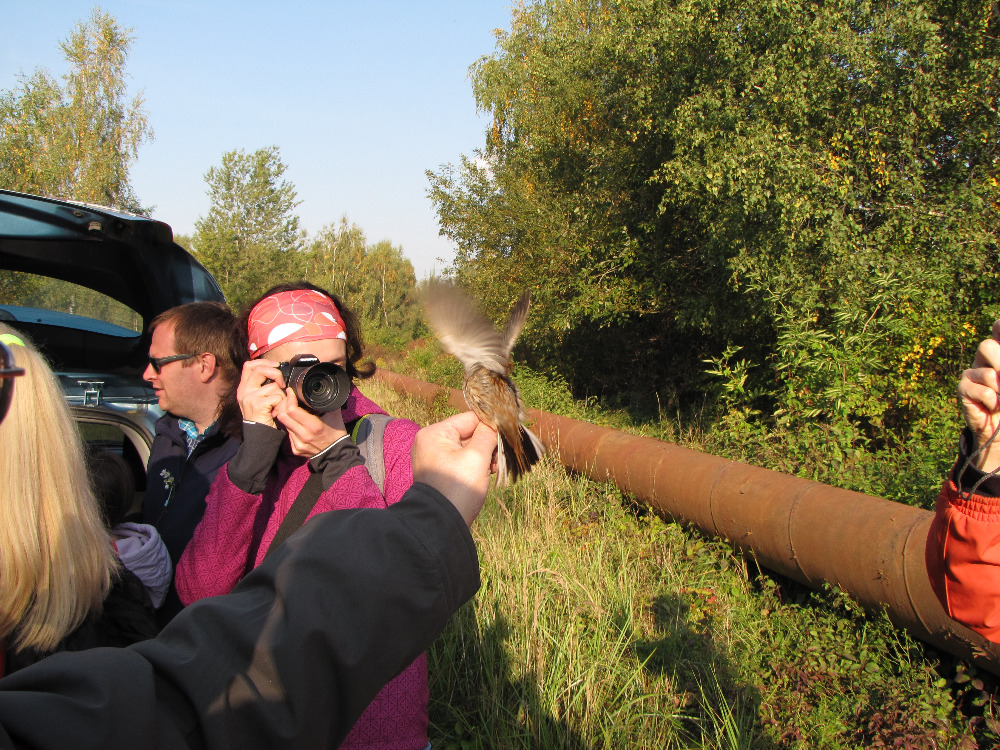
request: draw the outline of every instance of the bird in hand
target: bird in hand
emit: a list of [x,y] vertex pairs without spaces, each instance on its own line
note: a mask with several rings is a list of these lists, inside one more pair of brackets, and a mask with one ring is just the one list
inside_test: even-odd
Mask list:
[[526,415],[518,389],[510,376],[513,366],[510,353],[525,322],[530,304],[530,292],[526,291],[511,310],[504,328],[501,332],[478,311],[470,299],[452,284],[434,280],[426,289],[424,302],[427,319],[445,350],[459,360],[464,368],[463,394],[468,405],[482,421],[498,432],[497,469],[497,485],[503,487],[518,480],[542,457],[545,448],[525,424]]

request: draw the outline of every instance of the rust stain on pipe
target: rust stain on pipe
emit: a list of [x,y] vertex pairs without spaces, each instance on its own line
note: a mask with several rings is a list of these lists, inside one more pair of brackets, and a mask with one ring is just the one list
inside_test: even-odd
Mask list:
[[[924,550],[932,512],[713,456],[650,438],[641,437],[536,410],[529,410],[536,434],[566,467],[601,481],[609,481],[644,502],[663,517],[693,525],[705,533],[724,538],[753,554],[761,565],[814,588],[826,583],[837,585],[868,609],[884,608],[892,621],[916,637],[1000,676],[1000,647],[949,618],[933,593],[924,564]],[[459,410],[467,410],[461,391],[437,386],[379,369],[375,378],[396,390],[429,403],[441,401]]]

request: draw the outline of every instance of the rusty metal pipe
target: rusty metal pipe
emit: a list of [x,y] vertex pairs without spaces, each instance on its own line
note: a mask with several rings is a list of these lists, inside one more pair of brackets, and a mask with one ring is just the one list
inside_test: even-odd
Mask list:
[[[916,637],[1000,676],[1000,647],[949,618],[933,593],[925,567],[924,550],[932,512],[713,456],[650,438],[640,437],[541,411],[529,410],[535,433],[566,467],[600,481],[609,481],[644,502],[665,518],[693,525],[704,533],[723,538],[752,553],[760,565],[814,588],[826,583],[840,587],[868,609],[884,608],[892,621]],[[462,393],[379,369],[376,378],[396,390],[428,403],[443,402],[459,410],[467,409]]]

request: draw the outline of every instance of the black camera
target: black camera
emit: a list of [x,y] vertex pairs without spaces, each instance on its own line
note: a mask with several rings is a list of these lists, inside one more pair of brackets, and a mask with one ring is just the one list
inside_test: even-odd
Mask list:
[[301,404],[317,412],[327,412],[339,409],[346,403],[351,387],[351,379],[344,369],[332,362],[321,362],[316,356],[309,354],[295,355],[290,361],[278,363],[277,368],[282,374],[287,387],[292,388]]

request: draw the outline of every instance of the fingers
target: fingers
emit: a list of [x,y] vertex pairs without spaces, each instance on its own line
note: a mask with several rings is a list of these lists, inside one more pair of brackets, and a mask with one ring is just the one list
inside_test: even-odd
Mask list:
[[982,341],[979,345],[971,368],[964,371],[960,381],[958,391],[968,426],[976,432],[986,428],[984,420],[997,411],[1000,404],[1000,342],[1000,320],[993,322],[992,331],[993,337]]
[[996,412],[1000,406],[1000,375],[995,369],[984,367],[965,370],[959,384],[959,395],[963,402],[970,402],[979,406],[989,413]]
[[489,456],[492,464],[491,470],[495,473],[496,467],[494,459],[494,454],[497,449],[497,432],[483,423],[480,422],[477,426],[473,435],[466,444],[466,447],[479,453],[485,456]]
[[284,379],[282,373],[277,367],[278,363],[264,358],[246,361],[242,369],[240,386],[255,387],[262,387],[268,380],[277,382],[280,388],[284,388]]
[[[993,338],[982,341],[978,347],[972,368],[965,370],[959,383],[958,394],[966,423],[972,433],[975,447],[986,446],[1000,425],[1000,340],[1000,319],[992,325]],[[991,443],[988,448],[976,454],[975,465],[983,471],[989,471],[1000,465],[1000,452]]]
[[291,433],[295,432],[299,422],[299,416],[293,413],[296,409],[300,409],[297,398],[294,392],[291,388],[286,388],[281,391],[281,397],[274,407],[273,414],[275,419],[284,426]]
[[429,428],[440,429],[453,429],[457,432],[459,439],[463,441],[467,440],[474,435],[481,423],[475,413],[471,411],[467,411],[452,416],[438,423],[429,426]]
[[422,441],[457,448],[465,447],[476,453],[487,455],[495,449],[497,439],[495,431],[480,420],[478,416],[472,411],[467,411],[447,418],[439,422],[429,425],[422,430],[423,435],[418,438]]
[[322,417],[318,416],[300,406],[293,389],[289,388],[284,391],[284,397],[274,410],[275,418],[288,432],[293,454],[311,458],[327,448],[347,433],[340,410],[324,413]]
[[[995,370],[1000,368],[1000,341],[996,338],[990,338],[981,342],[978,348],[973,364],[973,368],[978,368],[987,367]],[[998,334],[998,324],[1000,321],[994,324],[994,335]]]
[[[979,344],[972,367],[964,371],[959,383],[958,391],[968,425],[976,432],[984,428],[982,421],[987,416],[997,411],[1000,399],[1000,342],[995,337],[983,341]],[[994,337],[1000,334],[1000,319],[993,324]]]
[[273,409],[283,400],[283,377],[273,362],[265,359],[247,361],[242,370],[240,383],[237,389],[237,398],[244,420],[266,424],[274,425]]
[[471,524],[480,511],[490,484],[490,472],[497,441],[496,432],[479,420],[473,412],[465,412],[429,426],[417,433],[412,450],[413,479],[434,486],[455,505],[467,523]]

